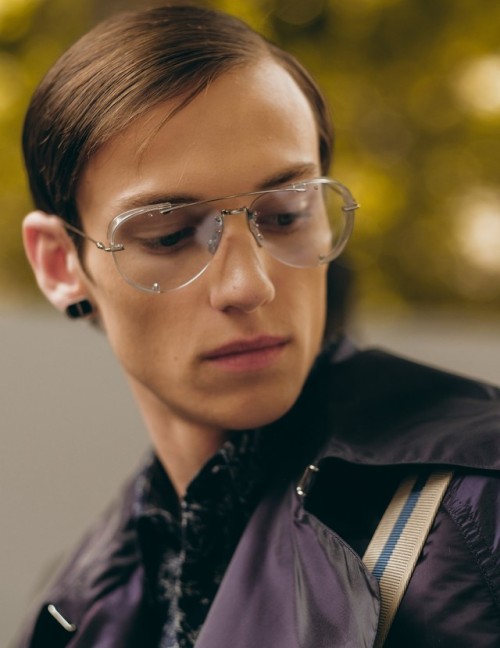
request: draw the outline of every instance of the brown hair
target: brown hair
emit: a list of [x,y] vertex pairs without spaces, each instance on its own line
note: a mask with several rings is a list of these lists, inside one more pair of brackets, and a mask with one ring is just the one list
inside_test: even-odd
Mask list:
[[230,69],[270,56],[286,69],[303,91],[313,110],[318,127],[320,156],[323,173],[328,172],[333,146],[332,127],[324,98],[311,76],[293,57],[265,39],[236,18],[214,10],[187,5],[170,5],[147,10],[120,14],[100,24],[75,43],[58,61],[48,73],[35,92],[26,115],[23,136],[23,148],[34,205],[41,210],[61,216],[71,223],[79,224],[75,198],[79,177],[85,165],[98,149],[138,117],[165,100],[179,99],[178,111],[187,104],[213,80]]

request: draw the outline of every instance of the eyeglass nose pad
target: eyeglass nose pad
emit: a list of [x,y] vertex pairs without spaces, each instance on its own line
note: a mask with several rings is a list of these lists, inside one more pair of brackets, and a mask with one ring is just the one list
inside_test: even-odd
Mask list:
[[215,217],[216,229],[214,230],[207,243],[207,249],[211,255],[215,255],[220,243],[222,237],[224,221],[222,216]]
[[262,247],[263,236],[260,232],[258,225],[255,219],[256,212],[247,209],[247,216],[249,229],[253,236],[258,246]]

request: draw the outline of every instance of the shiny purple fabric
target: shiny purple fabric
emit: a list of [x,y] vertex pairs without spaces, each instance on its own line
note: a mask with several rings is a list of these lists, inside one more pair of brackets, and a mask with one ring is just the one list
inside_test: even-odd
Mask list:
[[[500,644],[500,391],[378,352],[358,352],[344,348],[336,360],[323,355],[295,408],[279,424],[286,431],[296,430],[307,438],[312,430],[325,441],[315,459],[320,471],[303,503],[295,496],[295,480],[277,481],[260,503],[245,530],[217,594],[195,648],[363,648],[373,646],[378,611],[377,587],[359,558],[399,480],[420,466],[452,466],[456,474],[445,496],[388,637],[386,648],[499,648]],[[57,580],[25,631],[18,648],[157,648],[161,621],[150,601],[138,549],[129,487],[115,507],[96,525]],[[46,604],[51,602],[79,629],[74,635],[65,634],[47,614]],[[302,469],[312,460],[304,455]]]
[[342,646],[346,648],[365,648],[372,647],[377,627],[379,606],[376,581],[367,571],[357,555],[329,529],[307,514],[300,505],[295,494],[288,489],[284,495],[279,492],[268,498],[256,513],[241,541],[197,642],[197,648],[221,648],[221,646],[291,648]]

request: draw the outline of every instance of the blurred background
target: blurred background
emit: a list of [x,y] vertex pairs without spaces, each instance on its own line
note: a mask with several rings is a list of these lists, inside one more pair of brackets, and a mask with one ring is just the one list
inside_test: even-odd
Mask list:
[[[243,18],[296,55],[313,72],[329,98],[336,126],[338,155],[333,173],[347,184],[362,205],[350,258],[357,275],[357,299],[364,306],[410,310],[436,308],[488,314],[498,312],[500,301],[500,205],[498,137],[500,130],[500,48],[498,44],[499,2],[484,0],[479,5],[466,0],[272,0],[211,0],[203,3],[224,9]],[[67,46],[99,19],[121,8],[146,6],[139,0],[0,0],[0,103],[2,234],[0,245],[0,285],[5,299],[33,299],[33,281],[24,260],[19,237],[19,220],[29,206],[20,156],[19,135],[26,104],[40,77]]]
[[[349,331],[362,344],[377,344],[409,356],[500,384],[500,347],[496,339],[500,323],[500,47],[498,39],[500,4],[495,0],[320,0],[207,0],[198,3],[223,9],[242,18],[295,55],[311,70],[328,96],[336,126],[336,160],[331,174],[347,184],[361,205],[352,244],[336,270]],[[86,325],[67,323],[42,302],[23,254],[20,235],[20,220],[30,207],[19,144],[23,117],[31,92],[55,59],[79,36],[99,20],[123,8],[139,8],[156,3],[127,0],[0,0],[0,198],[2,230],[0,238],[0,393],[3,427],[0,454],[2,535],[0,599],[0,644],[6,645],[44,574],[102,507],[148,445],[142,425],[103,337]]]

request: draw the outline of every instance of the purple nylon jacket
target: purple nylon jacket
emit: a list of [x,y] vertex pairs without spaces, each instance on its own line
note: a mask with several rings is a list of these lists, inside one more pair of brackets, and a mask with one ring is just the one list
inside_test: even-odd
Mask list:
[[[196,648],[372,648],[378,624],[379,603],[378,584],[359,559],[398,483],[411,470],[428,470],[435,466],[452,466],[455,474],[441,505],[385,644],[386,648],[498,648],[500,644],[500,390],[375,351],[356,352],[345,343],[319,360],[299,402],[278,425],[293,425],[307,437],[313,431],[323,440],[312,458],[320,470],[304,499],[295,494],[296,481],[279,474],[247,525],[196,643]],[[139,557],[134,523],[131,514],[133,482],[92,530],[52,586],[18,644],[19,648],[157,648],[161,623],[149,601],[147,585]],[[51,603],[70,625],[65,627],[47,611]],[[312,460],[305,453],[302,469]]]

